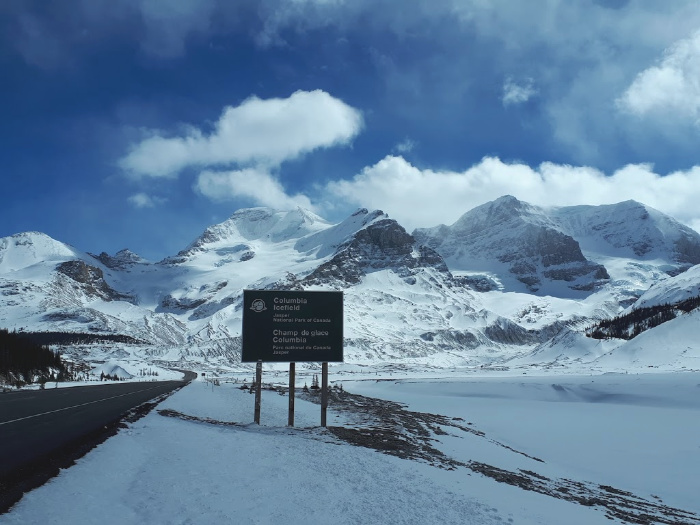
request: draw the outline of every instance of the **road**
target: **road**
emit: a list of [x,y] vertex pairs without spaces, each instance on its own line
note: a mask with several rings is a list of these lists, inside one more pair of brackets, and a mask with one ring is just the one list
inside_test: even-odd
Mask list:
[[184,381],[170,381],[127,383],[116,383],[105,385],[25,391],[0,394],[0,480],[22,476],[22,470],[36,469],[43,462],[50,462],[52,456],[82,440],[92,439],[107,427],[111,427],[133,408],[182,386],[185,381],[191,380],[194,374],[186,373]]

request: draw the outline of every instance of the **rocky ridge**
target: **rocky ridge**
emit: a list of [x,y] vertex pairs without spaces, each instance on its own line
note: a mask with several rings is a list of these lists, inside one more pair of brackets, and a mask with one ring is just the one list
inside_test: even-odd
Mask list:
[[[169,363],[194,359],[231,365],[239,360],[242,289],[329,289],[345,291],[346,318],[345,347],[349,362],[419,361],[444,366],[489,366],[542,349],[542,355],[554,353],[546,346],[552,341],[580,341],[560,336],[564,333],[582,334],[587,322],[615,316],[638,297],[619,292],[627,285],[619,277],[611,278],[606,265],[622,260],[647,274],[641,286],[662,282],[674,273],[683,272],[700,246],[700,235],[652,209],[630,202],[609,207],[539,208],[507,196],[468,212],[453,225],[416,230],[411,234],[380,210],[360,209],[338,224],[331,224],[307,210],[280,211],[261,208],[238,211],[225,222],[210,227],[178,255],[153,264],[126,250],[96,256],[80,252],[38,232],[0,239],[0,326],[37,331],[64,331],[129,335],[149,346],[144,355]],[[676,287],[694,286],[679,278]]]
[[415,230],[414,235],[418,241],[432,247],[445,258],[452,269],[466,270],[475,269],[492,270],[496,268],[506,270],[531,293],[539,292],[545,283],[560,282],[573,291],[592,292],[610,278],[604,266],[589,260],[584,256],[578,242],[572,237],[564,232],[539,208],[522,202],[511,196],[505,196],[467,212],[451,226],[440,225],[439,227]]

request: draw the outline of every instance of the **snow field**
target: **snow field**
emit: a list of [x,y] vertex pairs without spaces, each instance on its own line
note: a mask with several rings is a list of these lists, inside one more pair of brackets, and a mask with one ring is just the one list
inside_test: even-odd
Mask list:
[[[185,412],[196,410],[197,417],[224,418],[227,422],[238,416],[246,423],[239,427],[228,427],[181,420],[152,413],[93,451],[51,482],[27,495],[10,513],[0,517],[0,523],[93,523],[97,516],[104,524],[147,523],[329,523],[509,523],[499,512],[445,487],[425,474],[426,467],[376,453],[367,449],[340,444],[327,432],[319,428],[309,430],[285,428],[287,398],[265,390],[263,397],[261,426],[251,424],[254,397],[232,385],[211,388],[210,384],[195,382],[158,406]],[[296,418],[299,426],[319,420],[319,406],[297,400]]]
[[379,383],[370,381],[344,382],[345,387],[354,392],[406,403],[411,410],[430,412],[463,418],[490,438],[545,462],[534,462],[521,455],[504,453],[504,449],[480,444],[478,449],[464,446],[465,441],[439,437],[446,445],[440,449],[459,460],[473,459],[511,470],[528,469],[549,477],[565,478],[608,485],[651,500],[657,495],[668,505],[700,513],[700,382],[700,373],[676,373],[672,374],[609,374],[594,376],[478,377],[442,381],[406,379]]
[[[166,417],[154,411],[104,443],[46,485],[29,493],[12,511],[0,517],[0,523],[94,523],[96,516],[104,524],[289,523],[362,523],[589,524],[612,523],[601,509],[583,506],[502,484],[460,467],[452,471],[346,444],[319,426],[320,406],[296,399],[296,429],[286,427],[288,398],[273,391],[263,391],[260,427],[252,423],[255,397],[232,382],[216,386],[198,379],[157,406],[198,418],[238,423],[230,426]],[[487,437],[449,432],[434,443],[442,452],[460,461],[476,460],[509,470],[529,469],[543,475],[611,485],[644,497],[659,496],[669,505],[700,512],[695,490],[700,479],[700,417],[700,373],[652,376],[543,377],[539,378],[502,377],[438,380],[342,381],[348,391],[407,403],[410,409],[464,418]],[[328,420],[330,425],[346,425],[346,419],[329,407]],[[514,450],[545,460],[541,463]]]

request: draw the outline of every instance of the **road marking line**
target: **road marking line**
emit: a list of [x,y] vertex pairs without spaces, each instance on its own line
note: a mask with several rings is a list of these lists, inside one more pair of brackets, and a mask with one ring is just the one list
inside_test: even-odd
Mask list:
[[62,411],[80,407],[104,401],[138,393],[144,392],[158,388],[157,386],[146,389],[127,393],[109,397],[80,404],[49,411],[42,413],[24,417],[8,421],[0,422],[0,426],[3,425],[42,416],[45,415]]

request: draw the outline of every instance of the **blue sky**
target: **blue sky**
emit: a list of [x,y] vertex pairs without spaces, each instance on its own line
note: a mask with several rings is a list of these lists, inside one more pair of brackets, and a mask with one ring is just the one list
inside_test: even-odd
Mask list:
[[263,205],[287,210],[299,204],[337,222],[359,207],[383,209],[409,229],[453,222],[472,207],[507,193],[539,205],[603,204],[636,198],[700,230],[700,5],[694,0],[654,1],[482,0],[240,0],[65,0],[61,2],[6,0],[0,4],[0,132],[3,203],[0,209],[0,237],[35,229],[92,254],[128,248],[154,261],[183,249],[209,225],[225,220],[238,208]]

